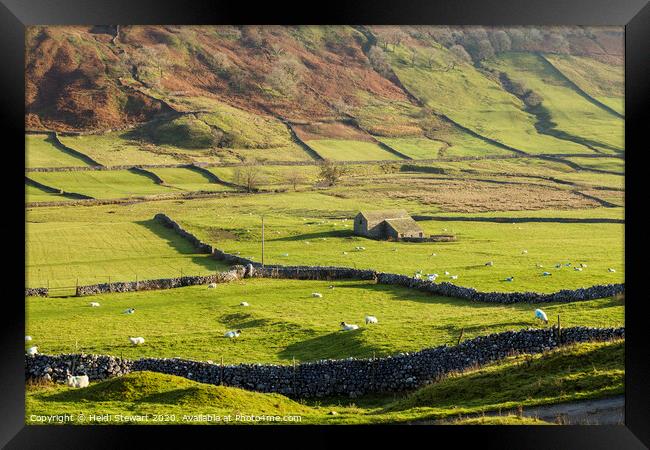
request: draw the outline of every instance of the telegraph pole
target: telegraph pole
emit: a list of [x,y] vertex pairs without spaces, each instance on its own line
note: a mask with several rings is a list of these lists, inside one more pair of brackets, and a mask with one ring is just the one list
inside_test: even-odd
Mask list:
[[264,267],[264,263],[265,243],[265,235],[264,220],[264,216],[261,217],[262,223],[262,254],[261,261],[262,267]]

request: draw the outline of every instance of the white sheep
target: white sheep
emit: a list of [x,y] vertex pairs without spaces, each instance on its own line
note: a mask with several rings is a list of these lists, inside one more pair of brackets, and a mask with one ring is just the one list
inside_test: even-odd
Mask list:
[[315,292],[311,294],[313,298],[314,297],[317,298],[321,298],[324,296],[320,293]]
[[36,346],[34,346],[27,349],[27,354],[31,356],[36,355],[38,352],[38,347]]
[[224,335],[224,337],[231,339],[233,339],[239,337],[241,333],[241,330],[239,329],[237,330],[231,331],[227,331]]
[[249,303],[244,301],[240,303],[240,306],[244,307],[248,307],[249,305]]
[[581,262],[580,267],[585,268],[587,268],[587,265],[583,263],[582,264]]
[[89,380],[88,375],[72,376],[68,375],[66,379],[66,385],[76,388],[83,388],[88,386],[89,384]]
[[436,253],[432,253],[431,256],[434,257],[438,255]]
[[30,336],[25,336],[25,340],[26,342],[28,341],[32,341],[32,337]]
[[522,254],[527,254],[528,252],[525,248],[523,251],[522,249]]
[[444,273],[446,276],[450,275],[450,272],[449,271],[445,271]]
[[133,345],[137,345],[144,344],[145,341],[144,338],[140,337],[130,337],[129,340]]
[[125,310],[122,312],[125,314],[133,314],[135,312],[135,308],[129,308]]
[[377,324],[378,322],[377,318],[374,316],[365,316],[365,323],[368,324]]
[[541,275],[545,276],[549,276],[552,274],[549,272],[543,272],[543,274]]
[[432,281],[432,282],[436,280],[438,276],[438,274],[428,274],[427,277],[428,281]]
[[608,272],[616,272],[616,270],[612,268],[610,268],[609,267]]
[[217,283],[211,283],[208,285],[209,286],[207,287],[212,289],[217,287]]
[[90,302],[89,306],[92,307],[99,307],[100,305],[100,303],[96,302]]
[[458,275],[454,275],[450,276],[451,279],[456,280],[458,277]]
[[340,327],[341,325],[342,330],[340,331],[348,331],[355,330],[359,328],[358,325],[352,324],[348,324],[345,322],[341,322]]
[[508,277],[505,279],[505,281],[510,282],[512,282],[514,278],[515,277],[512,276]]
[[415,273],[414,276],[415,279],[421,279],[421,274],[419,273]]
[[584,270],[580,267],[574,267],[574,271],[581,271]]
[[548,320],[546,315],[545,312],[540,309],[536,309],[535,312],[535,318],[543,321],[547,324],[548,324]]
[[336,287],[334,285],[330,285],[329,287],[328,285],[328,289],[333,289]]
[[563,266],[559,263],[555,265],[555,268],[559,269]]
[[284,253],[280,256],[284,257],[288,257],[289,255],[289,253]]
[[493,266],[493,262],[491,261],[489,261],[485,263],[485,266],[491,266],[489,267]]

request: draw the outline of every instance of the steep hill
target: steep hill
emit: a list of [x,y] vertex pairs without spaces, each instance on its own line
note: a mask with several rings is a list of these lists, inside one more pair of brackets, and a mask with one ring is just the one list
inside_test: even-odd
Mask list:
[[[604,69],[623,66],[623,30],[615,28],[483,28],[479,27],[301,26],[294,27],[222,26],[38,26],[27,29],[26,126],[32,129],[93,132],[135,128],[128,138],[152,144],[189,149],[237,148],[290,148],[296,139],[286,123],[298,126],[298,138],[307,134],[311,140],[341,140],[341,129],[346,128],[344,140],[373,141],[377,138],[426,138],[440,141],[436,146],[457,147],[461,153],[482,154],[470,140],[477,139],[486,147],[497,145],[496,153],[514,150],[555,153],[587,153],[592,151],[578,141],[538,132],[534,126],[539,119],[527,109],[525,102],[507,90],[485,64],[509,52],[547,55],[557,71],[600,101],[613,105],[623,97],[620,89],[607,87],[622,85],[622,71]],[[536,83],[534,88],[546,102],[554,103]],[[300,128],[300,124],[330,123],[334,126],[323,125]],[[566,62],[580,61],[579,67]]]

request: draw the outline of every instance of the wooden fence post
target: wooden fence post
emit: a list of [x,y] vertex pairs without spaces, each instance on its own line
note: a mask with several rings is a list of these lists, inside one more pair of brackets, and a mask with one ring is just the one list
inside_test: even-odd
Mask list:
[[562,344],[560,343],[562,342],[561,327],[560,314],[558,314],[558,343]]
[[461,331],[458,338],[457,345],[459,345],[464,334],[464,328],[461,328]]

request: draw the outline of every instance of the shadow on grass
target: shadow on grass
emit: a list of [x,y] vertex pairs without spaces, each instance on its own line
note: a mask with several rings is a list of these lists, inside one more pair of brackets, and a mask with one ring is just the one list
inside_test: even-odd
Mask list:
[[328,238],[335,238],[358,237],[351,232],[353,231],[341,230],[331,230],[333,231],[328,231],[309,233],[285,237],[280,238],[268,239],[268,241],[299,241],[311,239]]
[[297,361],[312,361],[322,359],[342,359],[350,357],[365,358],[373,356],[373,353],[382,354],[382,349],[372,345],[363,339],[364,329],[361,328],[357,330],[334,332],[290,344],[284,349],[278,353],[279,358],[286,360],[291,360],[295,357]]

